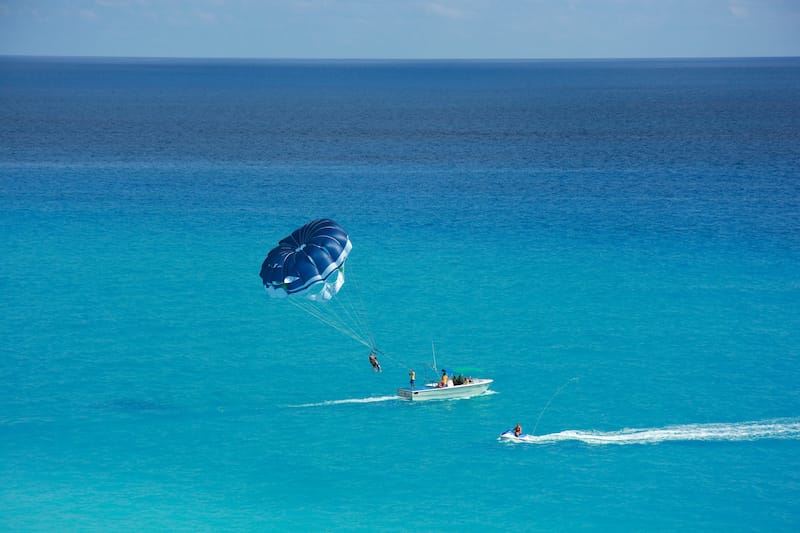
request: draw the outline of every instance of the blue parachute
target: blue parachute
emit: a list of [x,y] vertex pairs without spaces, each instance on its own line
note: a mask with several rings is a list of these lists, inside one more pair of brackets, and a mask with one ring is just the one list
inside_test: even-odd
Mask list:
[[352,244],[344,228],[331,219],[316,219],[302,226],[280,241],[277,247],[271,250],[262,264],[260,275],[267,294],[273,297],[283,298],[293,295],[303,296],[313,300],[329,300],[337,293],[344,283],[344,264],[352,248]]

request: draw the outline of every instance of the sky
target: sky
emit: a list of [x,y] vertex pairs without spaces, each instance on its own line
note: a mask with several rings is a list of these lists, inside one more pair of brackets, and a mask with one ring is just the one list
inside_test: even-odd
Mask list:
[[800,56],[800,0],[0,0],[0,55],[241,58],[424,59],[521,59]]

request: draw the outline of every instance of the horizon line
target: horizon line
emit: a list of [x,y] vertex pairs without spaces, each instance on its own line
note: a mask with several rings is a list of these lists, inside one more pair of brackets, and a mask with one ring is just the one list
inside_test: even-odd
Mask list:
[[510,62],[517,61],[521,62],[592,61],[637,61],[702,60],[768,59],[800,59],[800,55],[786,55],[764,56],[760,55],[726,56],[630,56],[608,57],[427,57],[345,57],[277,56],[273,57],[265,56],[191,56],[167,55],[163,56],[149,55],[81,55],[55,54],[10,54],[0,53],[0,58],[37,59],[137,60],[167,60],[262,61],[286,61],[365,62],[473,62],[477,61],[494,62]]

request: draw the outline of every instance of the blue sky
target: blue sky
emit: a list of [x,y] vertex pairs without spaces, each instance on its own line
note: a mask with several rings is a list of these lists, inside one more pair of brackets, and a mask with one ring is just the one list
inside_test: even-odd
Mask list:
[[0,55],[144,56],[149,57],[337,58],[562,58],[800,56],[800,0],[312,0],[0,0]]

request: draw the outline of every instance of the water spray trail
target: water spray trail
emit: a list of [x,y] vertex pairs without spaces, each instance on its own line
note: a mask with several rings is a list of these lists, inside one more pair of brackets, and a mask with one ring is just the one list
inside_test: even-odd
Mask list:
[[398,396],[394,395],[395,396],[386,396],[348,399],[336,400],[331,400],[313,403],[290,405],[286,407],[295,408],[301,408],[316,407],[347,404],[359,404],[381,402],[398,400],[402,399]]
[[611,445],[654,444],[671,441],[748,441],[766,439],[800,440],[800,418],[790,418],[734,423],[692,424],[669,426],[661,428],[632,428],[609,432],[589,430],[570,430],[538,436],[534,435],[527,435],[517,438],[506,435],[504,440],[536,444],[552,444],[565,441],[576,441],[591,445]]
[[547,409],[553,400],[568,384],[578,380],[577,376],[568,380],[558,389],[556,391],[550,398],[545,406],[540,413],[535,424],[534,428],[532,432],[535,435],[539,423],[544,413]]

